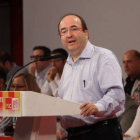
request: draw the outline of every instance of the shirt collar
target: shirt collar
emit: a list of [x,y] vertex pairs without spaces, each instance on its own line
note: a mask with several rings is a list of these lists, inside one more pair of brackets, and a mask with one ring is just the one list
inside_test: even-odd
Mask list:
[[[94,49],[93,45],[88,41],[85,48],[84,49],[81,54],[78,58],[77,60],[80,59],[90,59],[92,56],[92,52],[93,54]],[[71,65],[73,64],[73,61],[71,56],[70,53],[67,59],[67,63]]]

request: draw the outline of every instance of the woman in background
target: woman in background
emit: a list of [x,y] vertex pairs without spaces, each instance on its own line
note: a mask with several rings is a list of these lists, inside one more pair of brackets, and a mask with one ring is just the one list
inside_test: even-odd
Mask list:
[[22,73],[24,72],[20,73],[15,76],[14,77],[12,81],[11,88],[10,86],[10,91],[30,91],[39,92],[40,94],[40,90],[34,78],[31,74],[27,73]]
[[[19,73],[16,75],[14,77],[11,84],[10,91],[32,91],[40,93],[40,90],[34,78],[31,74],[23,72],[21,73]],[[13,135],[14,131],[13,126],[15,129],[16,122],[16,118],[14,117],[3,117],[3,123],[5,122],[5,125],[3,125],[4,133],[6,135],[14,136]],[[8,121],[7,123],[6,121],[7,119]]]

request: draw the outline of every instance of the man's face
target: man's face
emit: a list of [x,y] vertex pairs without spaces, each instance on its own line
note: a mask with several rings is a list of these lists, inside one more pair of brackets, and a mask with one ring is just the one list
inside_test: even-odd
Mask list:
[[130,52],[128,52],[124,54],[123,59],[124,69],[127,75],[132,78],[136,78],[134,77],[137,76],[139,74],[140,68],[140,61],[139,60],[135,58],[134,54]]
[[81,22],[79,18],[73,15],[70,15],[65,17],[61,20],[59,27],[59,30],[60,32],[66,29],[69,31],[65,34],[66,35],[61,36],[61,40],[64,47],[71,53],[73,53],[77,55],[77,54],[79,55],[85,47],[87,43],[88,37],[88,32],[86,29],[84,33],[82,29],[79,31],[77,32],[79,33],[72,33],[70,30],[71,28],[76,27],[80,27],[82,28]]
[[[58,59],[54,59],[50,60],[50,62],[51,66],[57,68],[57,72],[60,73],[62,73],[64,65],[65,65],[65,61],[61,58],[56,58]],[[62,54],[59,53],[55,53],[57,54],[51,54],[51,56],[60,55]]]
[[[33,61],[37,60],[42,57],[44,56],[44,52],[43,51],[38,49],[39,50],[34,50],[33,53],[34,58],[32,59]],[[46,68],[46,61],[37,61],[39,62],[35,62],[37,70],[41,71]]]

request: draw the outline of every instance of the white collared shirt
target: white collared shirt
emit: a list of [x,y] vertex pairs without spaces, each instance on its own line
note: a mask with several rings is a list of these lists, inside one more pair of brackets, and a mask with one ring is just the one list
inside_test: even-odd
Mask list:
[[47,75],[46,74],[50,67],[50,64],[49,66],[44,69],[44,70],[39,73],[38,73],[36,69],[35,73],[36,81],[40,89],[41,89],[43,85],[44,85],[47,79]]
[[84,125],[87,124],[92,124],[102,120],[104,120],[118,117],[124,110],[125,96],[122,83],[122,75],[120,66],[116,57],[112,52],[106,49],[92,45],[88,40],[88,42],[86,46],[81,54],[78,59],[74,63],[70,55],[69,56],[65,65],[59,86],[58,96],[63,99],[69,101],[81,104],[82,103],[88,101],[94,103],[97,107],[99,112],[97,116],[92,115],[88,117],[84,117],[80,115],[74,116],[68,116],[62,117],[62,121],[61,122],[63,127],[66,128]]
[[57,97],[58,97],[58,88],[60,79],[58,75],[59,74],[57,74],[54,79],[54,80],[49,83],[46,79],[46,81],[42,88],[41,89],[41,93],[52,96]]

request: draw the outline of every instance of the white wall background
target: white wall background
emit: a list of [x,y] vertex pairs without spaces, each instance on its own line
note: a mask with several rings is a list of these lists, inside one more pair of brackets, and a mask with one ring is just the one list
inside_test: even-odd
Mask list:
[[[60,39],[57,33],[57,27],[60,17],[67,13],[74,13],[78,14],[83,17],[87,24],[89,31],[90,42],[95,45],[103,47],[111,50],[115,53],[119,60],[120,64],[123,70],[122,57],[124,53],[128,50],[133,49],[140,51],[140,0],[23,0],[24,34],[24,64],[28,63],[30,60],[29,56],[32,54],[32,50],[34,46],[39,45],[46,45],[52,50],[59,47],[63,47],[61,43]],[[123,71],[123,76],[126,76]]]

